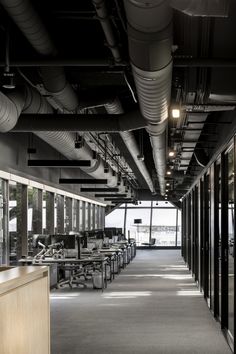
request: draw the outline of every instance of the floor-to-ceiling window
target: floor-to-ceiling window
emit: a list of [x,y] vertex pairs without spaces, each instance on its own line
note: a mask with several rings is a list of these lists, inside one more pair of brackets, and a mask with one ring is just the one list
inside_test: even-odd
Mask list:
[[228,161],[227,166],[228,172],[227,170],[228,182],[228,330],[233,338],[234,332],[234,232],[235,234],[234,225],[234,216],[235,218],[234,209],[234,150],[233,148],[228,151],[227,156]]
[[43,225],[42,224],[42,208],[43,204],[42,195],[42,190],[32,187],[28,187],[28,228],[27,226],[28,232],[28,254],[31,255],[33,254],[33,235],[36,234],[42,234],[43,230],[42,229]]
[[175,247],[181,245],[181,223],[182,219],[180,210],[179,210],[170,203],[166,201],[140,201],[137,205],[131,204],[123,204],[118,208],[117,208],[107,215],[105,219],[106,227],[113,227],[122,228],[122,230],[125,234],[127,238],[135,238],[138,246],[143,246],[143,244],[148,243],[153,239],[155,240],[155,245],[165,247]]
[[177,229],[176,224],[177,215],[176,217],[177,209],[169,203],[162,202],[158,202],[158,205],[153,206],[152,229],[152,238],[156,238],[156,246],[176,246],[176,238],[180,221],[177,221]]
[[8,262],[8,216],[7,218],[8,210],[8,200],[7,185],[7,181],[4,181],[6,180],[0,178],[0,265],[9,263]]
[[28,252],[27,225],[27,186],[10,180],[9,185],[9,262],[13,265],[17,264],[17,260],[21,258],[23,254],[27,256]]

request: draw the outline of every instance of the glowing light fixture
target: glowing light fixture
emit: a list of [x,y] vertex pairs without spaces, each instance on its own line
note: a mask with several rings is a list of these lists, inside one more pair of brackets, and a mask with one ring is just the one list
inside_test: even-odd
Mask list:
[[167,171],[167,173],[166,171],[167,175],[171,175],[171,171]]
[[173,108],[171,112],[172,116],[172,118],[176,119],[180,118],[180,109],[174,108]]
[[170,151],[169,153],[169,157],[174,157],[175,153],[174,151]]

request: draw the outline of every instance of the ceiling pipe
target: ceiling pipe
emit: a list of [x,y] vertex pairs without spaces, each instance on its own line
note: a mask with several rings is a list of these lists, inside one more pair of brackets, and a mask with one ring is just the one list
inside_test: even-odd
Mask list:
[[108,15],[107,9],[106,7],[105,0],[92,0],[94,6],[99,20],[101,24],[106,40],[108,48],[110,49],[116,63],[120,63],[122,61],[119,48],[116,41],[112,27],[110,19]]
[[[146,167],[145,161],[139,160],[138,156],[140,155],[140,151],[134,136],[132,132],[125,131],[127,132],[120,132],[120,135],[131,155],[136,164],[136,165],[146,182],[149,188],[152,193],[155,193],[155,189],[150,175]],[[106,104],[105,105],[106,111],[107,109],[108,114],[121,114],[124,112],[121,104],[119,100],[116,98],[115,100]]]
[[[95,7],[97,14],[102,26],[106,40],[114,58],[115,62],[121,62],[122,60],[119,48],[117,45],[111,23],[107,10],[106,5],[104,0],[92,0]],[[135,139],[132,132],[125,131],[127,132],[122,131],[124,132],[120,132],[121,137],[134,160],[139,170],[143,176],[148,186],[152,193],[155,193],[155,189],[150,175],[148,171],[144,162],[139,160],[138,156],[140,152]],[[116,97],[116,99],[104,105],[106,109],[108,114],[123,114],[124,112],[120,102]],[[130,124],[130,130],[134,130],[135,125],[128,117],[126,124]]]
[[[34,133],[41,139],[57,150],[64,156],[72,160],[91,160],[91,167],[80,167],[80,169],[94,178],[98,179],[100,178],[108,180],[108,187],[117,187],[118,177],[110,167],[106,174],[104,171],[104,162],[101,158],[93,159],[93,152],[85,142],[83,147],[79,149],[75,149],[75,134],[68,132],[64,132],[60,131],[56,132],[51,131],[43,132],[38,131]],[[16,123],[21,112],[39,114],[37,115],[44,114],[53,113],[53,109],[37,90],[28,87],[24,90],[20,91],[13,91],[7,96],[0,92],[0,132],[3,133],[11,131]],[[119,192],[124,192],[125,188],[123,180],[119,188]]]
[[126,0],[124,3],[128,25],[128,31],[129,51],[132,68],[138,96],[141,113],[147,121],[147,130],[149,134],[153,151],[153,155],[159,183],[161,195],[165,195],[166,156],[166,131],[171,90],[172,70],[172,58],[171,54],[172,38],[172,11],[169,5],[169,1],[157,0],[149,0],[145,1],[139,0]]
[[[36,51],[43,56],[47,56],[56,57],[57,51],[48,33],[46,28],[29,0],[0,0],[0,2],[6,11]],[[69,111],[75,111],[79,104],[77,96],[71,86],[66,79],[64,69],[61,67],[41,67],[41,74],[43,83],[45,88],[52,97],[65,109]]]
[[113,114],[65,114],[22,114],[11,130],[14,132],[25,132],[48,131],[56,131],[83,132],[87,131],[92,132],[118,132],[138,129],[146,127],[146,122],[138,110],[125,114],[119,114],[121,115]]

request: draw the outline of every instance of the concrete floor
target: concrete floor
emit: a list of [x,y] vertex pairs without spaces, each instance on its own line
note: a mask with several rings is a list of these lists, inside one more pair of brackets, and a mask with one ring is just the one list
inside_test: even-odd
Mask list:
[[86,289],[71,289],[54,290],[51,295],[51,332],[52,354],[158,354],[226,354],[231,352],[220,330],[220,326],[212,317],[202,296],[198,291],[194,282],[180,255],[180,251],[170,250],[139,250],[136,257],[107,288],[103,294],[100,290]]

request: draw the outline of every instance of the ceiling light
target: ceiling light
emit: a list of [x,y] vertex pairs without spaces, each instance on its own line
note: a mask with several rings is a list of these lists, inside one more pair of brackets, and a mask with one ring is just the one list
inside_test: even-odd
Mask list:
[[173,108],[171,112],[172,116],[172,118],[178,119],[179,117],[180,119],[180,109],[174,108]]
[[170,186],[170,183],[166,183],[166,186]]
[[171,175],[171,171],[167,171],[167,175]]
[[169,153],[169,157],[174,157],[175,153],[174,151],[170,151]]
[[169,192],[168,188],[167,190],[166,188],[166,192]]

